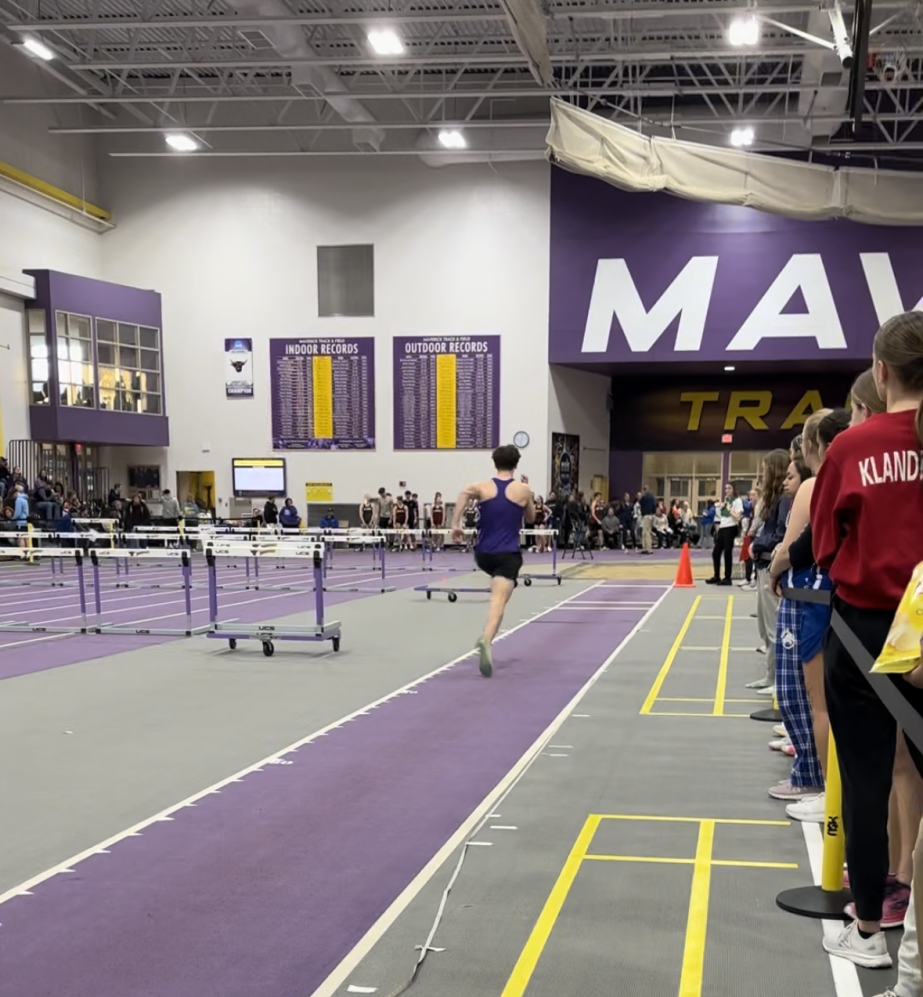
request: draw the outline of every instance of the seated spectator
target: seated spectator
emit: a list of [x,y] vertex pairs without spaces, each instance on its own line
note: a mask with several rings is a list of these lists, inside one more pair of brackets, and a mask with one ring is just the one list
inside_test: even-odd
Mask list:
[[12,482],[12,473],[8,465],[5,457],[0,456],[0,501],[4,498]]
[[[70,504],[66,500],[63,504],[60,516],[54,525],[55,532],[59,534],[68,534],[77,532],[77,527],[73,520],[72,512]],[[58,542],[61,547],[71,547],[75,546],[76,541],[72,538],[59,538]]]
[[[12,520],[16,531],[25,534],[27,528],[30,511],[28,498],[23,484],[18,483],[13,486],[12,494],[14,499]],[[19,539],[19,546],[23,549],[27,547],[26,537],[22,534]]]
[[291,498],[286,498],[282,509],[279,513],[279,525],[285,529],[298,529],[301,525],[301,518]]
[[43,470],[36,480],[33,495],[37,511],[42,520],[51,525],[57,522],[61,512],[61,506],[57,501],[52,483],[47,472]]
[[[140,494],[135,494],[125,513],[124,529],[130,533],[136,531],[141,527],[151,526],[151,514]],[[129,546],[140,546],[140,538],[129,538]],[[73,506],[69,497],[68,502]]]
[[617,515],[614,507],[610,504],[607,508],[601,522],[602,541],[607,549],[616,549],[621,543],[622,525]]
[[665,509],[662,502],[657,505],[653,520],[652,529],[658,548],[667,548],[671,546],[673,533],[669,525]]
[[339,529],[339,521],[332,508],[330,508],[322,518],[319,525],[321,529]]

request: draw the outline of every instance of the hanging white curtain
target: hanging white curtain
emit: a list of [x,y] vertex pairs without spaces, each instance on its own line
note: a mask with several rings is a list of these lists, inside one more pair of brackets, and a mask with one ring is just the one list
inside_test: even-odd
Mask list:
[[796,218],[816,220],[842,217],[869,224],[897,226],[923,226],[923,174],[852,168],[839,169],[785,160],[750,152],[656,137],[652,138],[557,99],[551,99],[551,127],[547,137],[548,159],[569,171],[595,176],[621,189],[646,192],[663,191],[694,200],[739,205]]

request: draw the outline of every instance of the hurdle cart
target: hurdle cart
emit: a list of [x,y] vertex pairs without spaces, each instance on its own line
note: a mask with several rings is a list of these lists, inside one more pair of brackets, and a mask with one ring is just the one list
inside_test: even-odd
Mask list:
[[[207,638],[227,641],[229,649],[235,650],[239,640],[259,640],[264,656],[271,657],[275,650],[274,641],[281,640],[308,642],[331,642],[334,651],[340,651],[341,623],[337,621],[326,621],[324,603],[324,573],[325,547],[322,541],[297,537],[275,536],[249,540],[223,536],[211,536],[205,548],[208,579],[209,619]],[[313,567],[313,586],[315,621],[313,625],[302,626],[286,624],[244,624],[234,619],[221,621],[219,617],[217,570],[218,560],[224,558],[238,559],[243,557],[267,560],[286,558],[305,561]]]

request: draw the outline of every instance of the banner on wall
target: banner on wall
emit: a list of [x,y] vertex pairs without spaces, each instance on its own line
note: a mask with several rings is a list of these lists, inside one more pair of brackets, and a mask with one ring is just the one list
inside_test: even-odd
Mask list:
[[333,486],[332,482],[305,482],[305,499],[307,503],[333,503]]
[[551,478],[551,489],[557,498],[565,497],[578,490],[579,480],[580,437],[576,435],[559,433],[552,433],[551,453],[552,457]]
[[553,363],[623,363],[828,360],[870,363],[874,333],[886,318],[920,306],[923,289],[923,239],[920,228],[882,227],[842,220],[806,221],[773,215],[745,207],[703,203],[669,195],[625,192],[595,179],[556,169],[551,174],[549,361]]
[[252,362],[252,339],[225,339],[226,397],[247,398],[252,398],[254,394],[253,367]]
[[613,381],[610,444],[612,450],[689,451],[712,451],[724,448],[743,450],[768,450],[778,447],[787,448],[792,438],[800,433],[807,417],[819,409],[846,406],[855,373],[842,374],[829,373],[821,376],[798,376],[790,378],[698,378],[617,379]]
[[297,339],[270,339],[270,366],[273,450],[354,450],[375,448],[374,367],[374,337],[313,337]]
[[396,450],[446,449],[451,450],[495,449],[499,444],[500,380],[500,336],[464,336],[395,337],[393,341],[393,445]]

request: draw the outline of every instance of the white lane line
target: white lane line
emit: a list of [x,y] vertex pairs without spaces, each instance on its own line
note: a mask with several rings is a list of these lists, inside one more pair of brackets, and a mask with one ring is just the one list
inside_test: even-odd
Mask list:
[[[855,964],[848,960],[830,955],[829,959],[837,997],[864,997]],[[812,875],[815,885],[820,885],[823,853],[823,839],[820,825],[815,823],[801,822]],[[843,929],[844,925],[842,921],[824,920],[822,922],[824,938],[835,940]]]
[[518,826],[506,825],[489,825],[489,830],[514,831],[518,830]]
[[[623,649],[656,610],[669,593],[669,588],[657,602],[631,630],[596,671],[502,779],[379,918],[310,997],[333,997],[359,965],[446,861],[466,840],[484,818],[542,752],[547,743],[566,722],[572,711],[591,689]],[[491,844],[489,842],[467,841],[467,846]]]
[[[71,867],[130,836],[137,836],[147,827],[210,794],[220,793],[223,787],[241,780],[245,776],[273,763],[278,759],[308,744],[358,716],[382,705],[398,696],[413,692],[423,683],[475,655],[476,651],[470,650],[430,672],[369,704],[364,705],[336,721],[203,789],[120,832],[96,844],[34,876],[0,895],[0,904],[63,871],[70,871]],[[504,639],[563,604],[595,586],[591,586],[537,613],[526,622],[499,634],[495,641]]]

